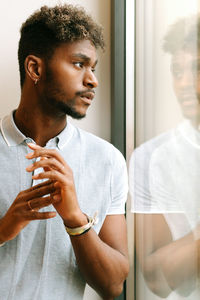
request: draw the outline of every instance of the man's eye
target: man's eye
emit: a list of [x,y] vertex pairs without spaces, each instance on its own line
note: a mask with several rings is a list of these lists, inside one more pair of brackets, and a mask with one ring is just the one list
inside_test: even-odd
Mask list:
[[74,65],[79,68],[82,68],[83,67],[83,63],[81,62],[74,62]]
[[181,71],[177,70],[174,70],[173,72],[173,76],[178,79],[180,79],[182,76],[183,75]]
[[174,78],[179,79],[183,76],[183,72],[182,68],[176,67],[171,67],[171,71]]

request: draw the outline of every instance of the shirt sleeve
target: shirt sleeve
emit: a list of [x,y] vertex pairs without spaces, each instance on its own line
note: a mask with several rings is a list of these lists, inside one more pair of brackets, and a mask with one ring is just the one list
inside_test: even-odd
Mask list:
[[131,213],[154,213],[181,212],[179,202],[179,198],[175,192],[177,187],[176,180],[181,175],[176,171],[177,159],[178,155],[173,151],[175,151],[173,134],[169,133],[162,135],[143,144],[135,150],[132,154],[129,166],[129,184],[131,199]]
[[125,212],[125,204],[127,199],[128,187],[128,180],[126,163],[124,158],[120,152],[115,148],[113,148],[112,157],[112,166],[111,187],[111,192],[110,190],[111,196],[111,204],[107,212],[107,215],[122,214],[126,213]]

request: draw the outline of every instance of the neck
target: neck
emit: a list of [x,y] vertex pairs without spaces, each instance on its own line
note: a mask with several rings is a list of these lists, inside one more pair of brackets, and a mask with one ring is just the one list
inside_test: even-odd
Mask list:
[[195,120],[191,119],[190,122],[193,127],[198,130],[200,129],[200,120],[196,119]]
[[37,109],[37,106],[30,109],[21,105],[20,105],[16,111],[14,117],[16,125],[21,132],[26,136],[32,138],[36,143],[37,144],[43,147],[52,138],[59,134],[65,127],[67,122],[66,117],[64,115],[56,118],[56,117],[50,117],[46,115]]

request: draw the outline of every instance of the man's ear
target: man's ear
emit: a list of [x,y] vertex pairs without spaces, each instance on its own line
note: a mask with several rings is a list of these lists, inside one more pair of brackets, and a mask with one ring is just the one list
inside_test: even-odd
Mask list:
[[37,83],[40,79],[42,74],[43,68],[43,63],[42,59],[34,55],[28,55],[25,60],[24,64],[25,68],[25,71],[28,77],[35,83]]

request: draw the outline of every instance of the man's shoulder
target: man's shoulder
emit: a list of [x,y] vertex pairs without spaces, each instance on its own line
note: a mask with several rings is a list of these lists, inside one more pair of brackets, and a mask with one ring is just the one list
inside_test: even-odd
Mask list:
[[147,141],[142,144],[137,148],[135,149],[138,151],[145,151],[143,150],[150,152],[163,145],[167,143],[173,138],[174,130],[170,130],[170,131],[165,132]]
[[135,167],[138,166],[142,165],[147,167],[155,153],[164,147],[165,149],[168,144],[171,145],[172,141],[173,140],[175,131],[172,129],[157,136],[145,142],[136,148],[132,153],[130,161],[130,167],[132,168],[134,164]]
[[77,132],[80,137],[80,139],[82,139],[86,142],[87,142],[88,147],[98,147],[100,149],[108,149],[106,150],[116,149],[111,143],[104,139],[98,136],[83,129],[75,126],[73,125],[75,128]]
[[88,154],[92,154],[96,156],[99,156],[111,159],[111,160],[116,159],[124,159],[123,156],[119,150],[113,145],[109,142],[100,137],[99,137],[94,134],[82,129],[75,126],[76,132],[77,132],[76,136],[78,136]]

